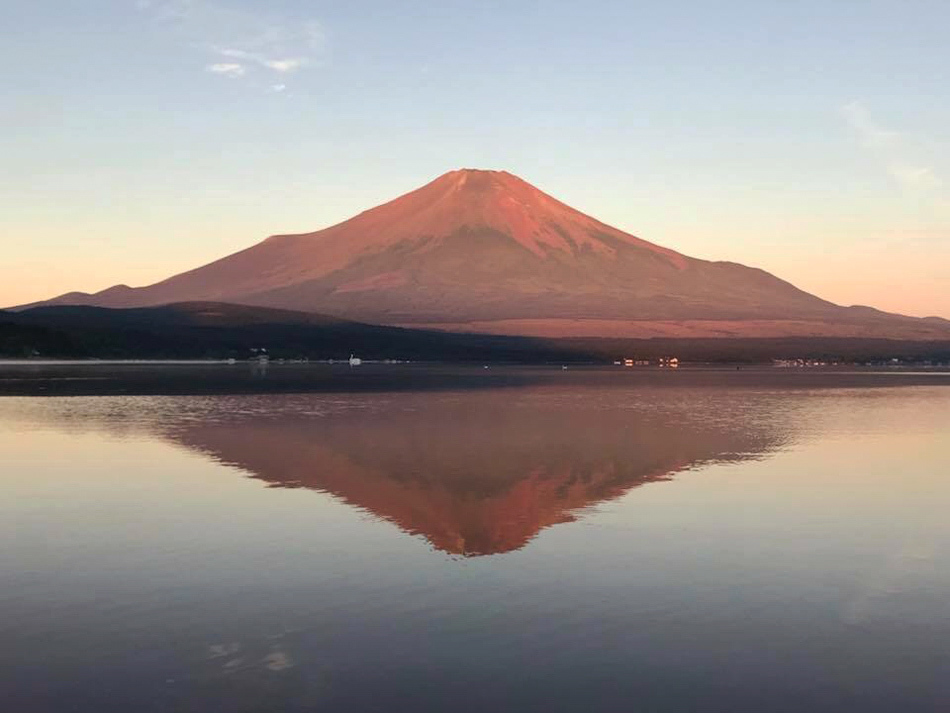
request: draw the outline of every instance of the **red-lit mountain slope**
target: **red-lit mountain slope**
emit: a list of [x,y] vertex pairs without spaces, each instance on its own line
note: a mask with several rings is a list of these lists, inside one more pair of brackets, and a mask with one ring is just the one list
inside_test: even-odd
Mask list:
[[761,270],[734,263],[699,260],[653,244],[602,223],[566,205],[508,172],[458,169],[418,189],[339,224],[313,233],[273,236],[245,250],[147,287],[116,286],[95,294],[68,293],[46,304],[86,304],[114,307],[144,306],[186,301],[217,301],[317,312],[365,322],[544,336],[767,336],[792,335],[877,336],[911,339],[950,337],[950,321],[894,316],[864,307],[841,307],[809,294]]

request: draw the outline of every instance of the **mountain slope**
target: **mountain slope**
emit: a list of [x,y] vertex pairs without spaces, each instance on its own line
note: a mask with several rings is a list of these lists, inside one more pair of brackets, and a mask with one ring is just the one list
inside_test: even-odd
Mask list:
[[541,336],[777,336],[787,334],[815,336],[886,336],[902,338],[938,338],[950,334],[950,323],[918,320],[860,308],[844,308],[815,297],[763,271],[734,263],[697,260],[639,239],[573,209],[509,173],[492,171],[455,170],[416,190],[337,225],[313,233],[274,236],[243,251],[147,287],[117,286],[93,295],[69,293],[49,303],[127,307],[207,300],[325,313],[363,322]]

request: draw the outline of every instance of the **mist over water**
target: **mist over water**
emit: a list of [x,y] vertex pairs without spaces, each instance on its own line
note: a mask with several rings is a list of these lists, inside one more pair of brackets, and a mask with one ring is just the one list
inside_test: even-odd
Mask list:
[[950,525],[945,520],[950,494],[950,384],[851,376],[791,384],[788,376],[713,374],[701,378],[555,379],[511,387],[378,393],[6,398],[0,400],[0,694],[9,711],[441,711],[526,710],[549,711],[943,711],[950,705]]

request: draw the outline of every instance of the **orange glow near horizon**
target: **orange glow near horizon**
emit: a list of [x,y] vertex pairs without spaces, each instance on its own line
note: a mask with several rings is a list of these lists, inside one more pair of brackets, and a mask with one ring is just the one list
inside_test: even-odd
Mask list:
[[[694,257],[738,262],[767,271],[811,293],[841,305],[863,304],[886,311],[920,317],[935,316],[950,318],[950,281],[943,266],[950,264],[950,240],[939,246],[913,238],[891,237],[878,241],[868,240],[860,250],[849,236],[814,241],[804,238],[785,245],[770,245],[734,236],[730,240],[710,238],[708,231],[680,234],[681,240],[654,241]],[[48,247],[40,240],[5,245],[3,279],[0,283],[0,306],[7,307],[39,301],[73,291],[96,292],[120,283],[136,287],[151,284],[248,247],[272,233],[261,218],[256,226],[201,223],[179,231],[161,225],[132,232],[103,225],[72,232],[76,239],[64,242],[60,236]],[[297,230],[306,223],[302,220],[285,222],[288,230]],[[177,233],[175,241],[164,239],[165,229]],[[632,230],[634,234],[651,241],[650,235]]]

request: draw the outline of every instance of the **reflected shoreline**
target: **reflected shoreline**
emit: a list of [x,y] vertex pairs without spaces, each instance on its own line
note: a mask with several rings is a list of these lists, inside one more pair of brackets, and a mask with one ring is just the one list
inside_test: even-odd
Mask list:
[[541,366],[436,364],[432,363],[394,364],[365,363],[357,368],[344,364],[270,364],[263,368],[255,364],[143,362],[31,363],[0,362],[0,396],[204,395],[217,394],[351,393],[387,393],[469,391],[567,385],[594,388],[623,388],[652,385],[679,387],[812,389],[817,388],[871,388],[904,385],[950,385],[950,369],[823,367],[804,369],[779,369],[769,366],[747,366],[685,365],[676,370],[653,368],[626,368],[609,365],[573,365],[564,370],[560,364]]

